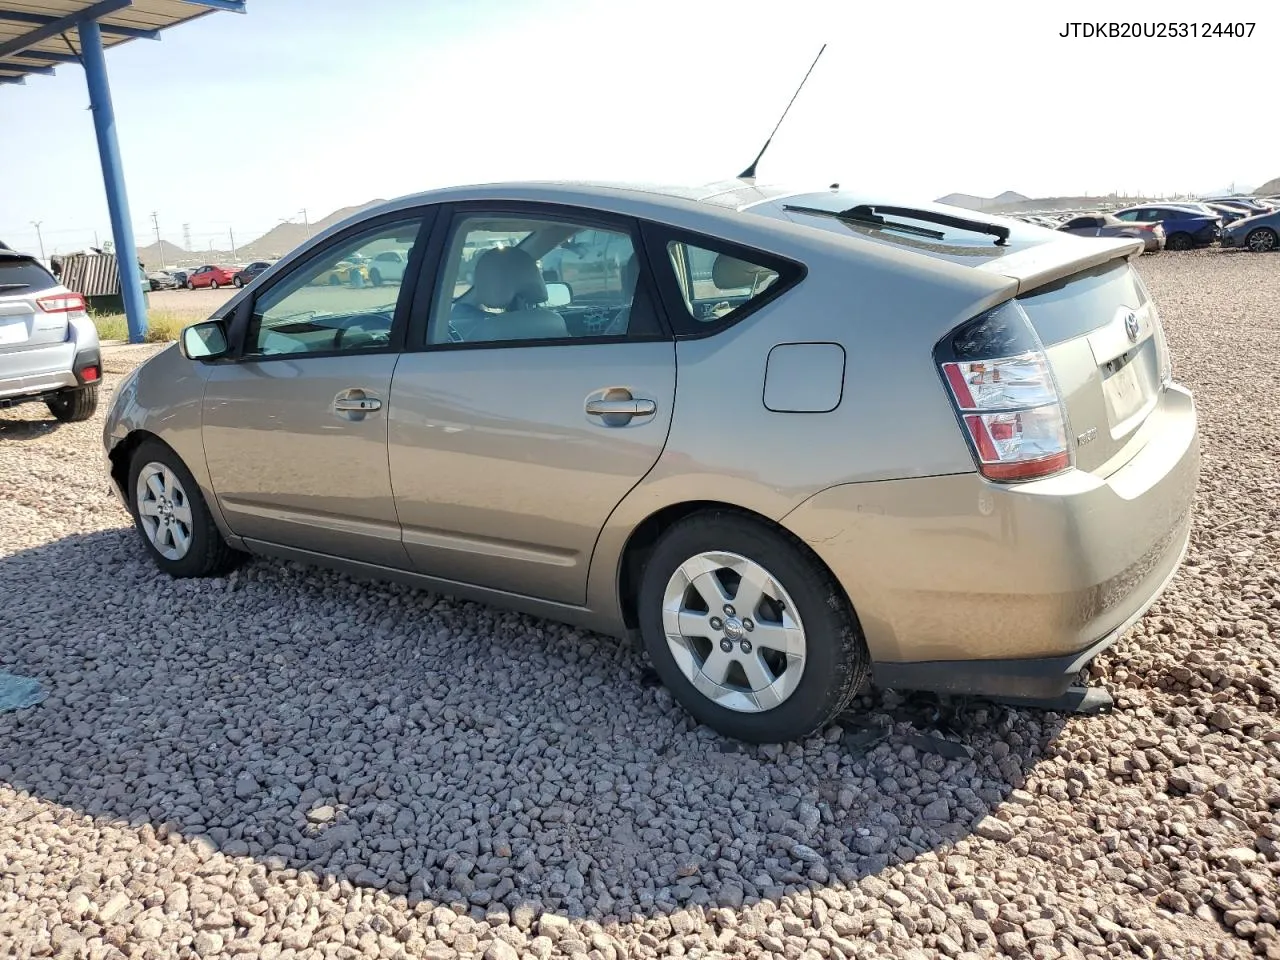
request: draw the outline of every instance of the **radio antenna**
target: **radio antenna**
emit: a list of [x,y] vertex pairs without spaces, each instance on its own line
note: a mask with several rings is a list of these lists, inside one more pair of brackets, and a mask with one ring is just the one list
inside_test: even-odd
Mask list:
[[793,96],[787,105],[769,137],[759,153],[746,170],[739,174],[739,179],[755,179],[757,165],[767,150],[775,134],[804,86],[826,47],[825,42],[818,53]]

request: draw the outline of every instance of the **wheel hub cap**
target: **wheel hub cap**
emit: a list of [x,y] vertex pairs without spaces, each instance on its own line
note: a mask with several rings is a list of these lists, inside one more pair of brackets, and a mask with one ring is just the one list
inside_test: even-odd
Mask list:
[[135,500],[139,521],[144,534],[156,550],[167,560],[180,560],[189,552],[192,536],[192,513],[185,491],[176,474],[164,464],[154,462],[146,465],[139,473],[135,490]]
[[698,554],[681,565],[670,578],[664,596],[663,618],[668,647],[679,668],[698,691],[722,707],[746,714],[775,709],[794,693],[803,674],[807,651],[804,629],[795,604],[780,583],[761,565],[740,555],[719,551]]

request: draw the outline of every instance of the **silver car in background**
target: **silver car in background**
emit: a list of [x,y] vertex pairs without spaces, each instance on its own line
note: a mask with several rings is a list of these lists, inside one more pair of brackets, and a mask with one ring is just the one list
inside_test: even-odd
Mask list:
[[[500,604],[621,637],[638,636],[662,679],[697,720],[744,741],[787,741],[830,722],[869,679],[884,686],[1085,706],[1075,681],[1081,669],[1147,609],[1177,568],[1188,540],[1200,452],[1193,397],[1175,382],[1158,312],[1131,263],[1143,247],[1137,239],[1080,239],[934,204],[896,205],[834,189],[788,191],[738,180],[700,188],[638,188],[542,183],[455,188],[411,196],[364,211],[312,239],[122,382],[104,426],[105,467],[157,567],[177,577],[219,574],[246,552],[310,562]],[[337,264],[392,251],[405,257],[402,279],[359,287],[319,283]]]
[[96,412],[102,370],[97,330],[86,311],[84,298],[62,285],[35,257],[0,248],[0,408],[28,402],[43,402],[59,421],[83,421]]

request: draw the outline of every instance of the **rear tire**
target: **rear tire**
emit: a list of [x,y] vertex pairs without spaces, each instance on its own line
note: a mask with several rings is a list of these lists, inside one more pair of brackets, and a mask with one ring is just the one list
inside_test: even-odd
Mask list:
[[[151,559],[161,571],[177,578],[216,576],[227,572],[239,563],[244,556],[227,545],[220,532],[193,476],[173,450],[159,441],[149,440],[141,444],[131,458],[126,489],[135,526]],[[143,479],[144,489],[148,489],[145,505],[140,503],[139,482],[145,475],[149,478],[154,475],[165,493],[156,498]],[[174,534],[159,541],[148,528],[166,519],[175,529]],[[180,553],[176,548],[185,536],[186,544]]]
[[[675,524],[659,539],[646,563],[639,590],[639,621],[646,652],[663,682],[692,716],[725,736],[752,743],[774,743],[801,739],[821,729],[843,710],[869,676],[870,658],[859,622],[838,581],[796,537],[761,520],[726,510],[698,513]],[[758,602],[746,600],[743,591],[765,583]],[[704,589],[717,599],[703,601]]]
[[233,278],[233,283],[236,288],[242,288],[244,285],[244,281],[239,277]]
[[371,270],[369,275],[372,285],[379,288],[383,283],[383,277],[378,269]]
[[52,415],[61,422],[78,422],[90,419],[96,411],[98,404],[98,384],[94,383],[81,387],[67,388],[45,402]]
[[1194,245],[1194,241],[1190,234],[1183,232],[1175,232],[1167,237],[1166,242],[1166,249],[1177,251],[1184,251],[1192,249]]

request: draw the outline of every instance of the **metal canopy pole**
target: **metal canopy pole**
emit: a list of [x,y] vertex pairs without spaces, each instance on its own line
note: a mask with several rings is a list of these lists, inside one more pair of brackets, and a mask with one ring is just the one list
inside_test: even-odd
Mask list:
[[115,128],[115,120],[99,23],[91,19],[80,22],[77,27],[82,49],[81,54],[87,82],[114,242],[127,321],[130,343],[142,343],[145,339],[148,327],[145,302],[142,290],[138,259]]

